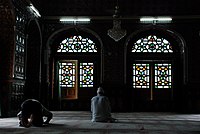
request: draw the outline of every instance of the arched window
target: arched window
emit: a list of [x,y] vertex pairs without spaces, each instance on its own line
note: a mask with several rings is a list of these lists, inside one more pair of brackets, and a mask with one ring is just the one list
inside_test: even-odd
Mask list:
[[[61,89],[61,94],[62,98],[69,99],[76,99],[78,98],[77,93],[79,88],[90,88],[94,87],[95,75],[94,77],[97,67],[95,62],[94,64],[95,58],[94,54],[98,52],[97,47],[94,41],[87,37],[85,38],[79,35],[74,35],[76,36],[71,36],[61,41],[57,49],[57,53],[62,53],[64,58],[62,58],[58,61],[59,71],[59,85]],[[89,53],[85,55],[81,53]],[[75,55],[73,54],[76,53]]]
[[[141,99],[141,98],[149,100],[162,99],[170,99],[173,95],[173,73],[174,63],[173,58],[174,58],[173,54],[174,54],[173,46],[170,41],[171,41],[171,37],[170,39],[166,38],[168,36],[162,37],[162,34],[152,34],[153,32],[149,34],[137,36],[138,40],[133,38],[129,41],[129,52],[128,63],[129,67],[128,74],[128,78],[129,84],[133,89],[134,94],[137,99]],[[158,95],[161,94],[160,96]]]
[[[163,63],[155,63],[151,62],[143,63],[133,63],[133,88],[150,88],[150,82],[154,82],[151,86],[154,86],[154,88],[171,88],[172,79],[171,72],[171,63],[167,63],[167,61],[161,62]],[[168,40],[164,38],[157,37],[156,35],[149,35],[146,37],[138,39],[133,45],[132,48],[132,53],[173,53],[172,46]],[[154,78],[151,76],[152,74],[154,77]]]

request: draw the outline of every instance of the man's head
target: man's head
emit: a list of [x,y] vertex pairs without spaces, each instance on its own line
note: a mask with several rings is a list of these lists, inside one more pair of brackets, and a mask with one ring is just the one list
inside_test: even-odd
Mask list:
[[102,87],[98,87],[97,92],[97,94],[104,94],[104,91]]

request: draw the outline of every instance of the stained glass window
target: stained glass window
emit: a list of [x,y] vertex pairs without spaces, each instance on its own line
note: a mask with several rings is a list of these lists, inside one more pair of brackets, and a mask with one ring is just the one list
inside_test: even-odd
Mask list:
[[97,48],[95,44],[92,40],[88,38],[84,38],[81,36],[71,36],[71,37],[64,39],[60,44],[58,48],[57,52],[97,52]]
[[93,63],[80,63],[80,87],[93,87],[93,78],[94,80],[93,76],[94,71],[93,73],[94,66]]
[[150,35],[148,36],[140,39],[135,42],[132,48],[132,52],[145,52],[160,53],[171,53],[173,52],[172,47],[172,46],[166,39],[157,37],[156,35]]
[[136,88],[149,88],[149,64],[133,64],[133,87]]
[[155,64],[155,88],[171,88],[172,82],[171,66],[171,64]]
[[76,74],[75,70],[76,72],[76,65],[74,63],[68,62],[62,62],[58,64],[60,65],[59,73],[59,83],[61,87],[74,87],[75,85],[75,81],[76,77],[75,72]]

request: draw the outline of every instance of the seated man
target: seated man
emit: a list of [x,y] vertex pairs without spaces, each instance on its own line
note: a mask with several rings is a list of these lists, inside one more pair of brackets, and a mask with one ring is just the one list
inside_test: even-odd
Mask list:
[[112,118],[111,115],[111,109],[109,99],[105,96],[104,95],[104,91],[102,87],[99,87],[97,91],[97,96],[94,96],[91,100],[91,106],[92,118],[92,122],[113,122],[117,119]]
[[[49,111],[38,101],[34,99],[27,99],[29,100],[25,100],[21,105],[21,111],[16,115],[19,117],[20,123],[19,121],[20,126],[26,127],[30,127],[31,125],[40,127],[41,126],[44,124],[48,124],[52,118],[53,116],[53,114]],[[44,115],[46,117],[47,117],[46,121],[43,120]]]

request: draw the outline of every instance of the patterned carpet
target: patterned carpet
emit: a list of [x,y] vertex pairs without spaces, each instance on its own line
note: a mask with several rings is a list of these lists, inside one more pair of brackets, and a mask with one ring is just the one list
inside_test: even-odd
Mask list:
[[36,127],[24,128],[18,126],[18,121],[17,117],[7,118],[0,118],[0,134],[45,134],[45,133],[52,134],[87,134],[85,133],[92,134],[132,134],[200,134],[200,114],[187,114],[165,113],[150,113],[152,112],[147,113],[141,112],[143,113],[112,113],[113,117],[118,119],[118,122],[114,123],[94,123],[90,121],[91,116],[90,112],[84,111],[53,111],[54,117],[50,124],[43,127]]

